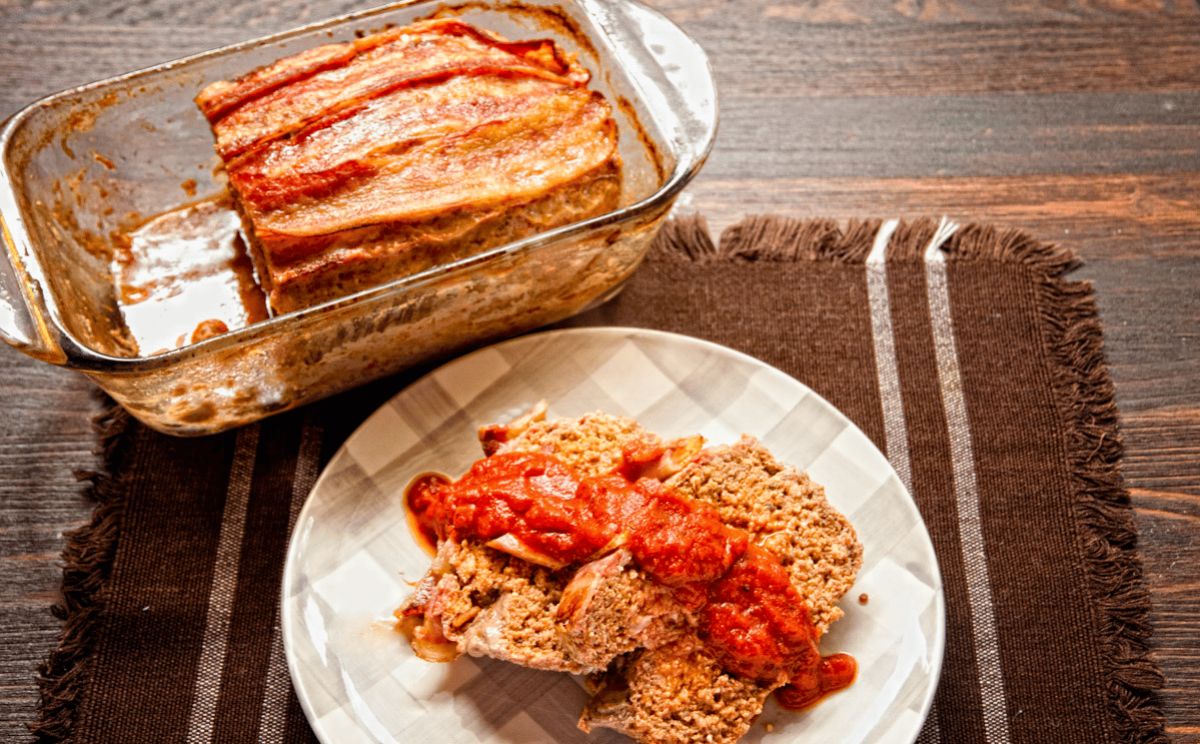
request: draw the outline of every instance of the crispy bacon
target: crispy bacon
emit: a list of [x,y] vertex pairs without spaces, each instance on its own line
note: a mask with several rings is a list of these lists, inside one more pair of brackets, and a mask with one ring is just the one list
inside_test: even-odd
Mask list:
[[493,245],[614,208],[620,191],[616,127],[607,101],[587,88],[589,72],[549,40],[511,41],[454,19],[437,19],[383,31],[354,41],[323,46],[280,60],[235,80],[213,83],[195,98],[211,124],[231,188],[246,222],[252,254],[277,311],[329,298],[316,292],[351,291],[377,271],[376,282],[394,278],[385,272],[412,271],[440,250],[486,250],[494,228]]
[[657,436],[650,435],[627,442],[623,447],[620,472],[629,479],[649,478],[664,481],[685,467],[703,448],[705,441],[701,435],[695,435],[676,439],[663,443]]
[[526,413],[506,424],[491,424],[478,427],[478,437],[485,455],[490,456],[496,453],[504,443],[524,433],[529,427],[538,422],[544,421],[549,407],[544,399],[539,401]]

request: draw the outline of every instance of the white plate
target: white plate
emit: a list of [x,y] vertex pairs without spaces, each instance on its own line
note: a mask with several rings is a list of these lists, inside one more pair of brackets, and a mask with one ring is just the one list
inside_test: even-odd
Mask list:
[[[857,657],[860,671],[856,684],[803,714],[781,710],[772,702],[743,742],[913,742],[930,706],[940,670],[944,638],[944,601],[935,554],[916,506],[886,459],[853,423],[805,385],[756,359],[714,344],[679,335],[635,329],[602,328],[550,332],[513,339],[454,360],[405,389],[377,411],[348,439],[321,476],[299,518],[289,547],[283,585],[282,635],[294,686],[314,731],[323,742],[477,743],[628,742],[609,730],[586,735],[574,728],[585,695],[574,678],[466,656],[448,665],[419,661],[390,623],[392,613],[431,561],[409,535],[401,492],[413,475],[430,469],[459,474],[481,455],[474,433],[478,424],[507,420],[546,398],[552,416],[575,416],[595,410],[628,415],[666,438],[700,432],[712,443],[731,443],[743,432],[759,437],[779,459],[806,470],[825,487],[830,502],[850,517],[864,546],[865,560],[856,584],[842,603],[847,615],[822,639],[822,653],[847,652]],[[856,602],[860,592],[870,595],[867,606]]]

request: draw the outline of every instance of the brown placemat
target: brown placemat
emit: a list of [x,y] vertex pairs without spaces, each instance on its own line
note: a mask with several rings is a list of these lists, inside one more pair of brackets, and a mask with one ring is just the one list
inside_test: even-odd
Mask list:
[[[1148,594],[1143,585],[1128,497],[1122,485],[1117,417],[1090,286],[1063,278],[1076,263],[1070,254],[1016,233],[969,225],[946,237],[931,220],[899,224],[889,241],[877,241],[881,222],[855,222],[842,230],[833,222],[754,217],[727,230],[716,248],[700,219],[669,224],[648,260],[617,299],[567,324],[645,326],[706,338],[756,356],[807,383],[853,419],[884,450],[912,490],[931,532],[945,583],[948,635],[941,683],[922,742],[1164,742],[1162,715],[1152,695],[1162,677],[1146,653]],[[278,592],[289,525],[324,462],[371,411],[419,374],[419,370],[224,435],[188,440],[161,436],[111,410],[99,421],[108,470],[88,476],[98,505],[93,523],[72,534],[64,555],[64,638],[43,669],[39,738],[85,742],[212,741],[307,741],[313,738],[287,680],[278,634]],[[222,521],[244,519],[244,540],[231,550],[218,550]],[[217,668],[198,669],[205,643],[224,650]]]

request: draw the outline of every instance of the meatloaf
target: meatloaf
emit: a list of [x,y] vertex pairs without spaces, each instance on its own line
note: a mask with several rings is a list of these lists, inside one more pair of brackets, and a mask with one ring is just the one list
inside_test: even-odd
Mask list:
[[[471,540],[442,540],[429,574],[398,614],[417,624],[413,646],[424,659],[447,660],[461,653],[496,658],[539,669],[590,674],[592,695],[580,719],[580,728],[611,727],[647,744],[698,742],[733,744],[744,735],[778,683],[745,678],[724,669],[702,640],[694,609],[681,603],[673,593],[644,575],[625,548],[618,548],[580,566],[557,566],[530,552]],[[862,560],[862,549],[849,522],[827,503],[822,489],[805,475],[778,462],[754,438],[744,437],[733,445],[704,448],[698,437],[663,443],[630,419],[597,413],[570,420],[546,421],[543,407],[512,424],[484,427],[480,433],[486,454],[550,453],[583,475],[601,475],[625,469],[625,476],[659,479],[678,494],[714,507],[726,524],[748,532],[751,541],[777,557],[809,609],[814,630],[820,635],[843,614],[837,603],[850,588]]]
[[280,60],[232,81],[213,82],[195,100],[211,125],[258,273],[273,309],[278,313],[306,307],[613,209],[619,200],[621,167],[613,112],[602,94],[588,89],[589,72],[551,40],[511,41],[455,19],[436,19],[378,32],[350,42],[325,45]]

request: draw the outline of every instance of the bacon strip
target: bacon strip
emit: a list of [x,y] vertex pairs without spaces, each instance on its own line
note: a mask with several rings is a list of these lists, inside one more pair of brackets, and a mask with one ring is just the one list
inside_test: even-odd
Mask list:
[[383,31],[352,42],[326,45],[275,62],[233,81],[213,83],[195,98],[211,124],[259,273],[277,312],[294,309],[429,266],[614,208],[620,192],[616,125],[607,101],[587,88],[589,72],[549,40],[509,41],[454,19],[437,19]]

